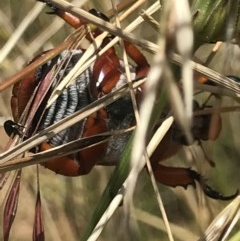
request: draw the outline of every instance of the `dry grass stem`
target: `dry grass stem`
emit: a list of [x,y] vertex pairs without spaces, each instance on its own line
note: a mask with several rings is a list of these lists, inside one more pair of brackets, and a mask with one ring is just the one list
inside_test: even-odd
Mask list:
[[227,240],[228,237],[230,233],[236,224],[240,217],[240,198],[239,196],[233,200],[212,222],[209,226],[205,232],[204,236],[199,239],[198,241],[214,241],[218,240],[223,241]]
[[98,240],[98,239],[100,235],[107,223],[109,221],[116,210],[121,204],[124,196],[124,185],[119,191],[117,195],[115,196],[110,204],[103,215],[102,216],[98,223],[92,232],[92,233],[87,240],[88,241],[94,241]]

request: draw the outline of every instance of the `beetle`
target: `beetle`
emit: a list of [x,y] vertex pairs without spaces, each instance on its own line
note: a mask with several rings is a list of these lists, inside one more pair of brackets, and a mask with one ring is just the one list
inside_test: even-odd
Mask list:
[[[56,101],[46,110],[46,105],[47,101],[53,90],[58,84],[63,76],[67,75],[81,57],[84,51],[83,49],[69,50],[64,51],[54,58],[36,69],[20,82],[14,85],[12,93],[11,106],[14,119],[18,123],[21,113],[25,112],[25,108],[28,107],[30,112],[33,105],[37,103],[38,108],[31,122],[30,128],[26,134],[26,139],[34,133],[42,130],[86,106],[95,100],[111,92],[128,81],[124,75],[124,63],[118,56],[113,46],[102,55],[98,57],[91,67],[78,76],[75,82],[65,89]],[[43,143],[34,150],[38,152],[44,151],[60,145],[80,138],[92,136],[111,130],[127,128],[135,124],[135,120],[131,100],[129,94],[106,107],[99,110],[75,125],[57,134],[48,141]],[[168,167],[158,163],[159,162],[177,153],[182,146],[188,144],[176,123],[170,129],[151,157],[151,162],[156,179],[162,183],[173,187],[178,186],[187,187],[189,184],[195,186],[195,181],[199,182],[205,193],[210,197],[224,200],[228,200],[236,196],[237,194],[225,196],[211,189],[205,182],[201,175],[195,171],[187,168]],[[117,161],[124,148],[125,144],[129,138],[130,134],[126,134],[119,137],[114,137],[107,143],[100,144],[80,151],[75,154],[54,159],[41,164],[45,167],[59,174],[67,176],[77,176],[89,173],[94,166],[99,163],[112,163]],[[201,140],[216,139],[220,132],[221,126],[221,117],[217,115],[219,126],[213,133],[209,135],[209,130],[211,130],[211,120],[215,114],[208,114],[194,117],[194,123],[192,129],[194,139],[199,141]],[[146,58],[135,45],[125,41],[124,44],[127,53],[131,59],[135,62],[136,66],[130,65],[132,80],[146,76],[150,67]],[[77,28],[85,24],[78,18],[52,5],[46,1],[42,1],[47,3],[52,9],[51,14],[55,14],[59,16],[73,27]],[[142,86],[136,90],[136,95],[139,105],[141,101],[141,97],[144,87]],[[90,11],[99,17],[106,19],[105,15],[101,15],[98,11]],[[36,93],[30,105],[28,104],[31,98],[32,94],[37,88]],[[102,47],[111,40],[109,36],[103,42]],[[201,109],[197,102],[194,101],[195,110]],[[101,30],[95,29],[94,36],[99,34]],[[58,70],[57,74],[53,73],[56,68]],[[45,90],[43,98],[42,93],[41,89]],[[13,135],[21,132],[13,131]],[[41,102],[38,101],[41,96]]]

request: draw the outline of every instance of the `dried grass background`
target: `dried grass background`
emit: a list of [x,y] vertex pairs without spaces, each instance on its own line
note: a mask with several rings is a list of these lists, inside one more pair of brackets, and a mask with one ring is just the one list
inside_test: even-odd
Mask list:
[[[113,168],[109,167],[96,167],[89,175],[76,178],[69,178],[58,176],[40,166],[40,175],[42,198],[46,236],[46,240],[78,240],[91,217],[92,212],[104,189]],[[209,224],[214,217],[226,206],[225,202],[207,199],[190,186],[186,191],[180,187],[175,189],[169,188],[159,184],[159,188],[170,223],[176,240],[196,240]],[[203,162],[201,170],[209,180],[210,184],[222,192],[228,194],[233,193],[239,186],[239,141],[239,112],[223,114],[223,128],[219,139],[215,142],[204,143],[205,150],[208,155],[217,165],[215,169],[210,169],[207,163]],[[20,70],[24,64],[41,51],[54,47],[57,43],[61,43],[73,30],[58,19],[45,13],[48,9],[44,8],[32,23],[27,26],[26,30],[0,64],[0,80],[5,79]],[[137,237],[127,230],[122,221],[123,213],[121,208],[118,209],[104,231],[99,240],[168,240],[154,193],[147,173],[143,171],[138,181],[137,188],[134,198],[134,202],[136,209],[135,215],[138,222],[138,233]],[[17,216],[11,234],[10,240],[15,241],[31,240],[36,192],[36,166],[24,168]],[[14,35],[21,21],[37,6],[33,0],[9,0],[0,2],[0,45],[1,51],[10,37]],[[212,68],[224,74],[240,74],[238,65],[240,56],[239,47],[226,48],[222,46],[220,51],[210,63]],[[1,93],[0,100],[1,107],[0,111],[1,121],[11,116],[10,107],[11,90],[7,90]],[[107,0],[101,2],[90,0],[83,7],[88,10],[93,7],[103,12],[111,8],[111,2]],[[170,165],[192,165],[186,159],[186,153],[182,151],[166,163]],[[213,45],[207,45],[198,50],[197,57],[204,61],[211,51]],[[155,38],[154,33],[145,26],[134,32],[141,37]],[[1,136],[0,145],[3,149],[8,139],[1,128]],[[231,105],[235,104],[230,98],[224,98],[224,103]],[[0,193],[0,204],[4,198],[5,188]],[[137,16],[131,15],[128,20],[130,22]],[[2,217],[3,208],[1,205],[0,213]],[[78,1],[74,1],[74,5],[78,6]],[[37,7],[43,8],[40,2]],[[2,220],[0,216],[0,226],[2,226]],[[152,3],[149,0],[145,6]],[[230,241],[240,240],[235,238]],[[152,56],[148,56],[150,62]]]

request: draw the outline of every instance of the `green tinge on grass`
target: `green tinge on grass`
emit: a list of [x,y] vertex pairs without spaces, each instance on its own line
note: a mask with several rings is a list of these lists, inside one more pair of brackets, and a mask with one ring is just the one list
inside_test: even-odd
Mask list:
[[229,29],[231,22],[235,26],[231,26],[232,30],[232,34],[231,38],[238,36],[240,30],[239,27],[240,22],[239,19],[239,10],[240,5],[239,1],[217,0],[190,0],[191,7],[191,11],[193,16],[193,28],[195,37],[196,47],[201,45],[205,43],[211,43],[219,41],[223,41],[226,40],[226,34]]

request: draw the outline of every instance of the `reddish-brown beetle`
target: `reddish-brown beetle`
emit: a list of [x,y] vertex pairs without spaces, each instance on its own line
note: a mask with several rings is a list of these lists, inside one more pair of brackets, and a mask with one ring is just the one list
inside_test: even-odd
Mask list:
[[[63,52],[47,63],[41,66],[19,83],[14,86],[13,90],[12,105],[12,109],[14,120],[18,122],[30,99],[35,89],[50,83],[47,89],[46,94],[39,107],[31,124],[31,128],[27,134],[28,136],[57,122],[63,118],[72,114],[83,107],[86,106],[99,97],[104,95],[126,82],[126,78],[122,74],[124,71],[123,64],[117,55],[113,46],[96,60],[93,66],[77,77],[76,81],[66,89],[63,92],[55,102],[42,114],[45,107],[47,99],[51,93],[52,89],[57,85],[61,78],[67,74],[81,57],[84,50],[71,50]],[[101,109],[84,120],[57,134],[47,142],[42,143],[36,151],[43,151],[70,141],[85,137],[93,136],[110,130],[121,129],[132,126],[135,122],[130,97],[126,96],[103,109]],[[174,187],[179,185],[185,187],[189,185],[195,185],[195,181],[198,181],[206,194],[210,197],[225,200],[233,198],[236,194],[229,196],[224,196],[213,190],[206,184],[200,174],[192,170],[185,168],[167,167],[158,163],[160,161],[175,154],[186,143],[184,136],[175,124],[174,124],[156,150],[151,158],[151,161],[156,179],[160,182]],[[81,151],[73,155],[57,158],[42,164],[47,168],[59,174],[70,176],[76,176],[86,174],[100,161],[108,160],[117,161],[129,137],[129,134],[116,138],[107,143],[97,145]],[[221,118],[217,114],[219,128],[209,135],[211,124],[212,114],[196,116],[192,130],[194,139],[199,140],[215,139],[220,132],[221,124]],[[146,59],[140,51],[133,45],[127,42],[123,42],[129,57],[136,63],[136,67],[131,66],[133,79],[146,76],[149,69],[149,65]],[[50,6],[55,14],[59,16],[72,26],[76,28],[84,24],[81,20],[70,14],[55,7]],[[50,77],[54,69],[59,67],[59,71],[53,80]],[[196,101],[195,103],[195,110],[200,109]],[[99,29],[93,34],[95,35],[99,34]],[[36,95],[32,102],[36,101]],[[68,65],[64,64],[67,59]],[[141,95],[137,91],[136,95]],[[108,40],[106,38],[104,45]]]

